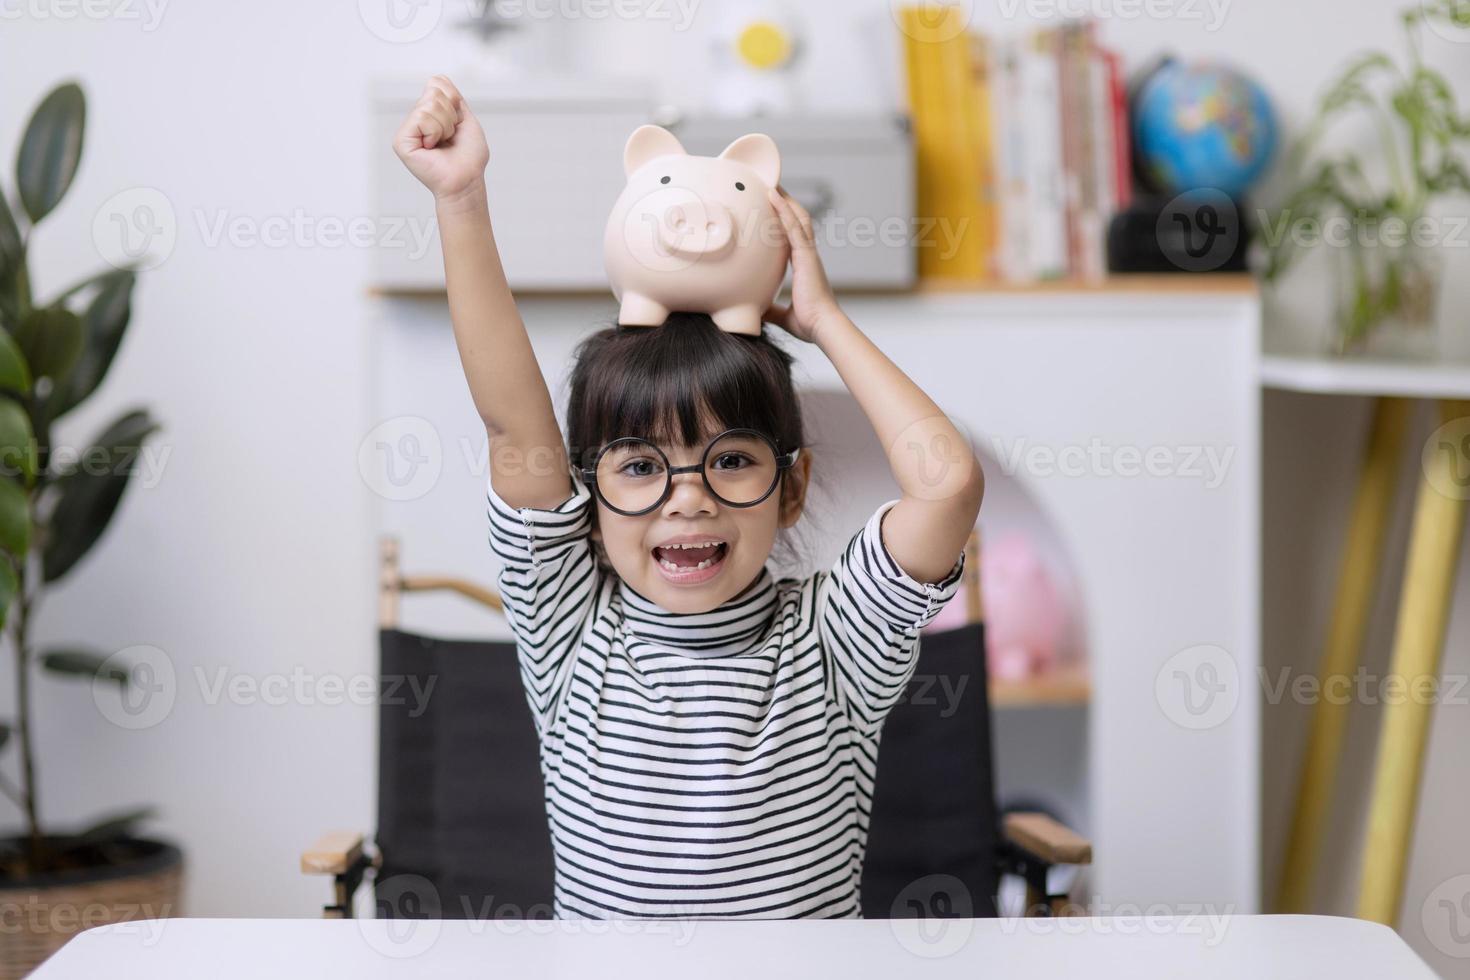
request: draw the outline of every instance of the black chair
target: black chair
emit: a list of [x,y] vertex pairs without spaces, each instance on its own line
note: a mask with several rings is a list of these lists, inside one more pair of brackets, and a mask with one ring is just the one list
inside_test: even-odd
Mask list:
[[[551,918],[553,865],[534,725],[524,697],[513,642],[450,640],[419,635],[398,629],[399,596],[404,592],[450,589],[499,610],[495,593],[459,579],[401,576],[396,542],[386,540],[382,549],[380,616],[379,803],[375,853],[369,854],[359,833],[329,833],[301,858],[303,872],[334,876],[336,901],[324,908],[326,916],[351,916],[354,890],[371,870],[379,917],[424,918]],[[998,815],[992,786],[990,720],[978,584],[968,570],[979,568],[977,540],[971,539],[964,598],[972,623],[956,629],[924,634],[913,680],[884,724],[861,890],[863,916],[873,918],[996,916],[999,878],[1009,872],[1026,879],[1028,915],[1066,912],[1067,896],[1047,892],[1047,872],[1053,865],[1090,863],[1090,844],[1041,813]]]

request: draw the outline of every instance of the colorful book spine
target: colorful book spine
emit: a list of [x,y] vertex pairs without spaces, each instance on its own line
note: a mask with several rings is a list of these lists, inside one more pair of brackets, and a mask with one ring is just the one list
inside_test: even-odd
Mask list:
[[1031,218],[1031,254],[1028,266],[1035,279],[1065,278],[1068,273],[1066,216],[1058,58],[1054,34],[1048,30],[1032,33],[1023,49],[1022,66],[1025,143],[1029,175]]
[[1101,280],[1107,275],[1106,239],[1108,220],[1116,209],[1113,141],[1112,96],[1109,84],[1106,58],[1094,39],[1090,38],[1086,54],[1090,101],[1086,118],[1091,143],[1088,161],[1092,195],[1089,207],[1084,209],[1083,260],[1079,275],[1091,281]]
[[1130,192],[1128,129],[1120,59],[1099,45],[1092,21],[1073,22],[996,42],[964,29],[962,7],[913,6],[899,9],[915,150],[918,263],[920,278],[975,281],[999,278],[1014,281],[1067,278],[1100,279],[1106,275],[1106,230],[1111,215],[1127,205]]
[[987,164],[984,135],[985,115],[981,108],[971,36],[963,27],[963,11],[958,7],[931,8],[909,7],[900,8],[909,75],[917,177],[919,272],[921,277],[978,281],[988,276],[995,239],[994,210],[982,185]]
[[983,34],[969,33],[972,93],[971,112],[975,121],[975,145],[974,158],[979,172],[970,178],[976,181],[978,197],[975,210],[979,250],[980,276],[985,279],[998,278],[997,247],[999,235],[999,214],[994,166],[994,145],[996,138],[992,108],[991,88],[994,68],[991,42]]
[[1122,67],[1121,56],[1116,52],[1105,49],[1103,53],[1107,63],[1113,133],[1113,159],[1115,190],[1115,212],[1125,210],[1132,202],[1131,141],[1127,111],[1126,83]]
[[997,276],[1007,281],[1027,281],[1032,279],[1030,234],[1032,209],[1028,176],[1031,172],[1026,152],[1021,43],[1013,39],[1006,39],[994,44],[991,62],[991,96],[993,136],[992,149],[996,202],[998,213]]

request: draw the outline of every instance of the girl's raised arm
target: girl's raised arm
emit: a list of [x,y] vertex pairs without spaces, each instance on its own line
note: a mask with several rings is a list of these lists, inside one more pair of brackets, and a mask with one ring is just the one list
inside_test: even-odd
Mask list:
[[976,521],[984,490],[983,471],[967,441],[927,395],[847,318],[836,302],[815,246],[812,221],[806,211],[782,191],[771,191],[771,201],[792,245],[792,305],[769,310],[767,318],[802,340],[814,343],[825,353],[868,418],[887,453],[891,469],[903,497],[883,518],[881,533],[883,545],[902,570],[919,582],[938,582],[953,568]]
[[472,399],[488,431],[492,486],[500,498],[514,507],[554,508],[572,494],[565,449],[548,389],[507,282],[493,234],[484,177],[489,154],[484,132],[457,89],[445,76],[435,75],[395,135],[393,149],[411,173],[433,192],[443,252],[449,305],[454,334]]

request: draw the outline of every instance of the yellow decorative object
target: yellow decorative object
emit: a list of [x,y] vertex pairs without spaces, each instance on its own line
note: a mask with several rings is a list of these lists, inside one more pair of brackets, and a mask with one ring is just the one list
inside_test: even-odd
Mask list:
[[[1460,493],[1448,494],[1441,488],[1457,488],[1459,455],[1435,444],[1424,456],[1411,529],[1388,677],[1397,679],[1401,693],[1386,703],[1382,715],[1360,882],[1357,917],[1397,927],[1420,792],[1432,710],[1439,700],[1440,668],[1466,514],[1466,500]],[[1442,421],[1447,424],[1470,417],[1470,402],[1449,400],[1440,403]]]
[[[1332,616],[1316,675],[1321,685],[1348,684],[1362,661],[1364,637],[1381,567],[1385,562],[1385,536],[1392,512],[1403,449],[1414,403],[1405,398],[1382,398],[1375,403],[1367,451],[1361,467],[1342,556]],[[1304,914],[1312,911],[1312,892],[1321,845],[1326,836],[1350,707],[1347,699],[1324,698],[1314,706],[1277,899],[1276,913]]]
[[957,6],[910,5],[899,8],[907,69],[914,142],[917,185],[916,204],[920,219],[931,223],[917,241],[919,277],[926,280],[982,281],[989,276],[995,240],[995,208],[985,189],[990,156],[988,58],[985,45],[966,30],[964,12]]
[[770,21],[756,21],[749,24],[740,31],[736,39],[736,50],[741,61],[750,67],[760,70],[772,70],[784,66],[791,58],[793,47],[792,39],[780,25]]

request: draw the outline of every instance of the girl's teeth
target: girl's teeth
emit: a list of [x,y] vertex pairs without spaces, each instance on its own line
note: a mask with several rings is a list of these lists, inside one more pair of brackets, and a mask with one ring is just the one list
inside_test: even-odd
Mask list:
[[683,572],[693,570],[700,570],[710,566],[717,560],[713,557],[702,561],[695,566],[681,566],[664,559],[660,559],[660,563],[664,568],[674,572]]

